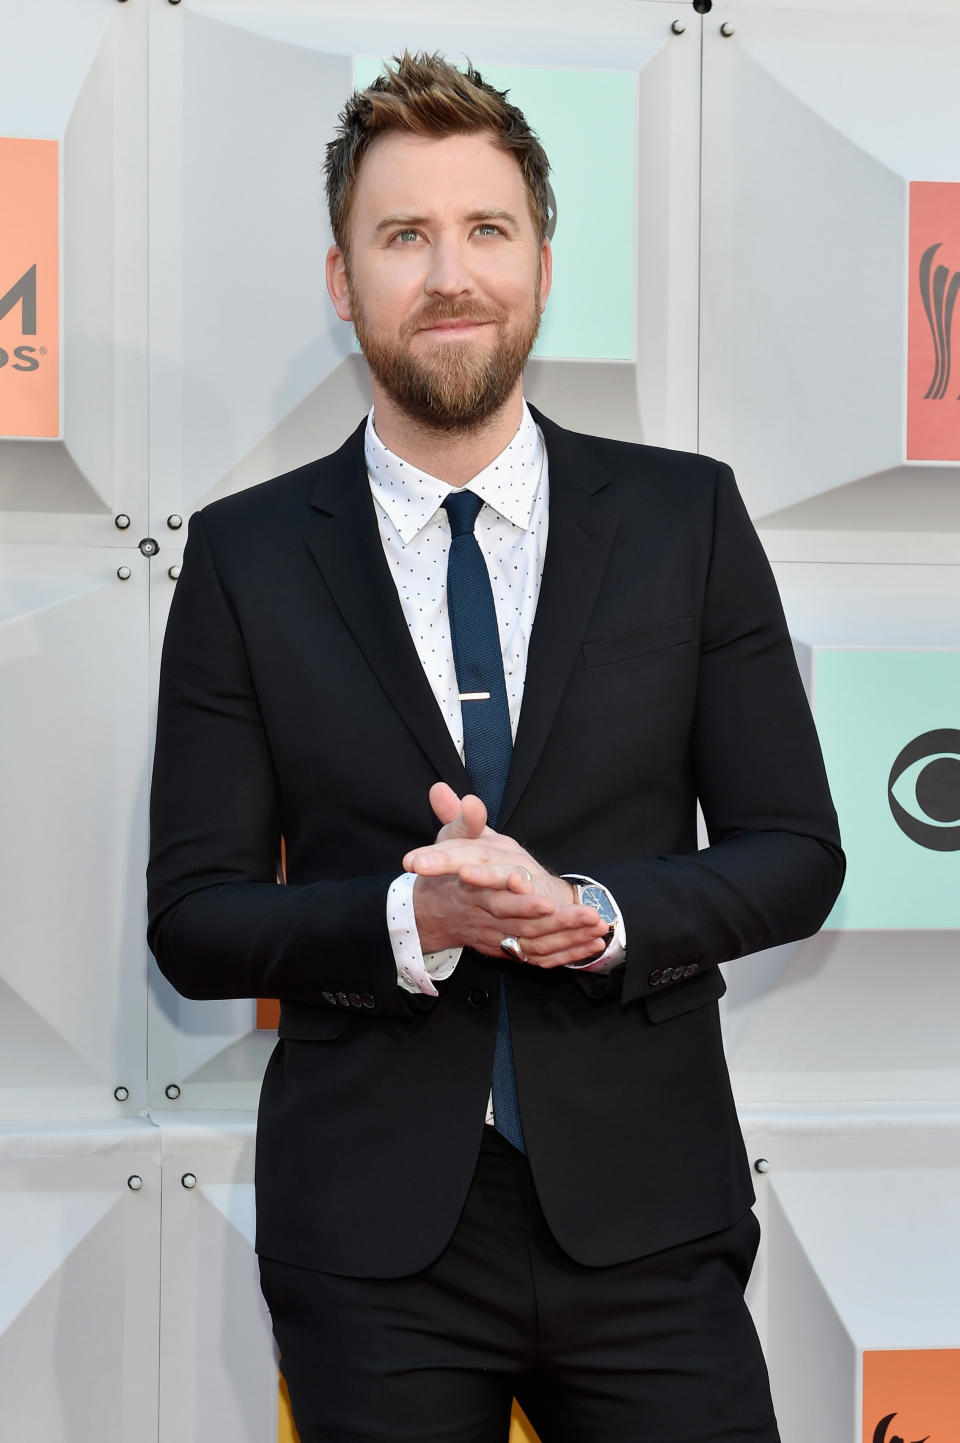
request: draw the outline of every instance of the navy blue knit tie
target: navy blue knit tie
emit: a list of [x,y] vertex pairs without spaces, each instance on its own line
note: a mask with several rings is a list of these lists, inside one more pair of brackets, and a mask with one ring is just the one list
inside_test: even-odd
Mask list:
[[[454,661],[461,701],[466,769],[473,789],[486,806],[489,824],[495,828],[511,758],[512,737],[495,605],[487,568],[473,531],[483,500],[473,492],[461,491],[447,497],[443,504],[449,516],[451,536],[447,576],[447,602]],[[525,1153],[517,1096],[512,1046],[504,983],[501,975],[492,1086],[495,1127],[510,1143]]]

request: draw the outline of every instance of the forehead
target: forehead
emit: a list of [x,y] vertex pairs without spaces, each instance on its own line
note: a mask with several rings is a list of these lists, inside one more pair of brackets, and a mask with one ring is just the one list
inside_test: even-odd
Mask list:
[[519,219],[527,214],[525,181],[517,161],[486,132],[435,137],[388,132],[375,138],[360,164],[353,203],[354,218],[358,224],[375,224],[382,215],[394,214],[449,216],[497,207],[512,211]]

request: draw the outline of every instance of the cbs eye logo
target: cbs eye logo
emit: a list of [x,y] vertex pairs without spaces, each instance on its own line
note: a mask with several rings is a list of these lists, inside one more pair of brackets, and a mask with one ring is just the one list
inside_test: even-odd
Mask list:
[[888,782],[888,801],[894,820],[908,838],[927,849],[943,852],[960,850],[960,731],[953,729],[938,729],[921,734],[908,743],[898,755],[892,767]]

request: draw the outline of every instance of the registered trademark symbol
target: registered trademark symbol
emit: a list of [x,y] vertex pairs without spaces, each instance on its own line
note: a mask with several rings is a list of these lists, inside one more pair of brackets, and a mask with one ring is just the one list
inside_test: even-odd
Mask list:
[[39,353],[44,355],[47,354],[47,348],[44,346],[42,346],[37,349],[39,349]]

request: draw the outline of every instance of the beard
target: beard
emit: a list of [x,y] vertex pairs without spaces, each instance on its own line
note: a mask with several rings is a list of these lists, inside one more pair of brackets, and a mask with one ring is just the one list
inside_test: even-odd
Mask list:
[[[351,282],[349,289],[355,334],[371,372],[396,405],[414,422],[430,431],[450,434],[475,432],[504,406],[520,377],[535,340],[540,324],[539,287],[532,293],[530,313],[511,322],[510,314],[501,308],[472,301],[431,303],[402,325],[396,340],[376,334],[368,323],[361,301]],[[490,352],[471,340],[438,342],[428,355],[414,356],[410,341],[420,330],[443,321],[465,319],[499,326],[497,345]]]

